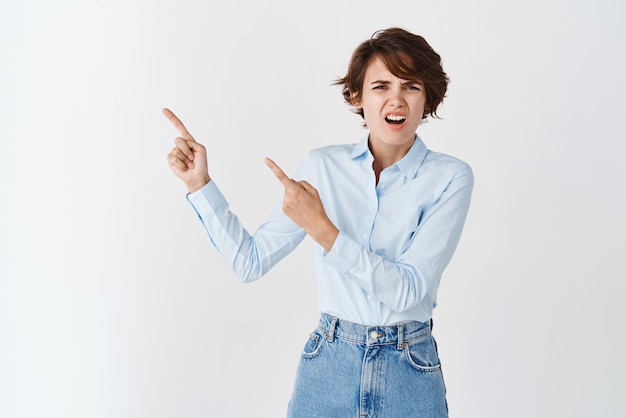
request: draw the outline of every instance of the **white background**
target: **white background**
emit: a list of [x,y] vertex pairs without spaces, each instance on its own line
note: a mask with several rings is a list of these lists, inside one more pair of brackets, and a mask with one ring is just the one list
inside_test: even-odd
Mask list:
[[332,80],[344,74],[352,49],[378,29],[396,25],[424,35],[441,56],[452,81],[438,120],[432,120],[418,130],[430,148],[470,162],[477,177],[472,206],[458,251],[442,281],[435,323],[452,417],[622,417],[626,414],[624,342],[625,248],[624,191],[626,35],[624,2],[458,0],[454,1],[231,1],[2,1],[0,9],[0,417],[34,417],[279,417],[285,414],[300,350],[317,320],[310,239],[259,282],[245,286],[238,283],[215,252],[185,197],[185,186],[171,174],[165,160],[177,134],[160,111],[170,106],[209,150],[210,172],[246,226],[255,230],[282,192],[261,158],[269,155],[290,173],[309,149],[327,144],[355,142],[365,134],[359,117],[349,112]]

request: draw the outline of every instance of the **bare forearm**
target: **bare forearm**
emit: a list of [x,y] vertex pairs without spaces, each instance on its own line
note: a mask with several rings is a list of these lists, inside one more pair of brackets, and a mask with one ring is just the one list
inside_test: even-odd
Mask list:
[[326,252],[330,251],[339,233],[339,231],[336,227],[330,220],[326,219],[326,222],[320,222],[318,227],[314,228],[307,232],[311,237],[315,241],[323,247]]
[[211,181],[210,177],[207,172],[206,176],[202,176],[197,178],[192,179],[188,182],[186,182],[187,190],[188,188],[189,193],[193,193],[203,187]]

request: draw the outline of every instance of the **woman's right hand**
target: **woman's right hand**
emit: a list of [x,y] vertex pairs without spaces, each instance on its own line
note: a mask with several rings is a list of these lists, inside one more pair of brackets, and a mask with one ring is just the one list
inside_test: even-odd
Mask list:
[[210,177],[208,173],[206,150],[204,146],[198,143],[188,131],[180,120],[171,110],[164,108],[163,113],[172,123],[181,135],[175,139],[175,146],[168,155],[167,159],[171,169],[175,175],[184,181],[190,193],[197,191],[210,181]]

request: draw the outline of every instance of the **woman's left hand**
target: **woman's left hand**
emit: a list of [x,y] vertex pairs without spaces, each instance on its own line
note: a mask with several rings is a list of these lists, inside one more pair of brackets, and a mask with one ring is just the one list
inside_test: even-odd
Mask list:
[[268,157],[263,160],[283,185],[285,189],[283,203],[283,212],[298,225],[302,228],[317,242],[327,251],[329,252],[339,232],[337,228],[332,224],[325,211],[317,190],[306,181],[296,181],[288,177],[280,167]]

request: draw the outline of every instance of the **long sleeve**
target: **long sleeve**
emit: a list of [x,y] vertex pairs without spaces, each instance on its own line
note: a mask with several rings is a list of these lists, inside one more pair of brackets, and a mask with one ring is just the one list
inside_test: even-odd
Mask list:
[[430,319],[437,302],[437,294],[443,273],[457,247],[469,208],[474,179],[470,165],[453,157],[428,150],[419,137],[404,158],[382,171],[377,182],[372,168],[373,156],[369,151],[367,138],[350,146],[331,146],[312,151],[305,160],[303,173],[310,183],[317,188],[329,218],[340,232],[329,252],[316,248],[316,267],[318,286],[318,306],[321,311],[353,322],[365,324],[391,324],[411,320],[424,321]]
[[[372,169],[373,157],[369,151],[367,137],[356,144],[333,145],[310,151],[292,178],[307,181],[318,191],[328,217],[340,232],[330,251],[326,252],[321,246],[314,244],[318,307],[320,311],[355,323],[389,325],[411,320],[425,321],[431,318],[441,277],[457,246],[468,210],[473,184],[473,176],[469,165],[455,158],[428,150],[419,137],[404,158],[381,172],[378,183]],[[212,180],[203,188],[187,197],[200,218],[214,246],[243,283],[256,280],[292,251],[307,234],[285,215],[279,203],[266,220],[252,235],[245,229],[238,218],[230,211],[228,203]],[[311,271],[303,265],[303,274]]]
[[419,304],[431,293],[436,293],[442,273],[450,261],[459,241],[469,207],[473,185],[473,175],[467,166],[467,170],[451,180],[439,198],[421,213],[418,226],[413,232],[408,247],[395,259],[370,250],[342,231],[330,251],[324,257],[324,261],[354,281],[369,294],[395,312],[402,312],[412,308]]
[[272,267],[287,255],[302,241],[306,233],[282,213],[280,206],[275,207],[269,218],[251,235],[244,227],[236,215],[230,211],[228,203],[213,180],[199,190],[186,196],[192,205],[209,235],[211,242],[241,281],[248,282],[258,279],[262,276]]

